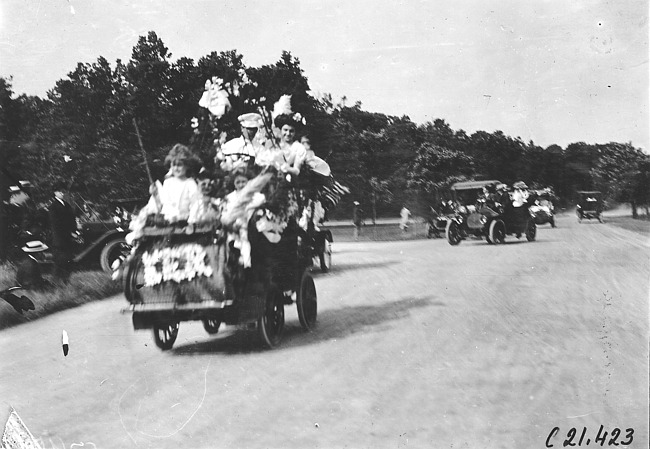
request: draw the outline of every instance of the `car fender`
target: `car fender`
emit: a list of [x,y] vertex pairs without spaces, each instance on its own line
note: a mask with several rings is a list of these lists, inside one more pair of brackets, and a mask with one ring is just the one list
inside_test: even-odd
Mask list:
[[123,230],[113,229],[108,231],[97,238],[89,244],[78,254],[74,257],[73,261],[78,262],[82,260],[90,254],[97,250],[101,248],[109,241],[117,237],[126,237],[127,232]]

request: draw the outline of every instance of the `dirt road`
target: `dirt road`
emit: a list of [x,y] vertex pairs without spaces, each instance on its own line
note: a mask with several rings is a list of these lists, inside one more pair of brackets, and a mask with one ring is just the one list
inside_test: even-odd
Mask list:
[[[629,447],[648,448],[648,368],[650,241],[635,233],[593,222],[578,224],[572,215],[558,219],[558,228],[541,227],[535,243],[508,238],[505,245],[494,246],[473,239],[453,248],[442,239],[381,243],[335,243],[333,272],[315,277],[319,298],[319,324],[316,332],[307,334],[300,329],[295,308],[288,309],[286,339],[277,350],[259,350],[254,332],[227,328],[210,338],[198,323],[182,323],[178,341],[172,351],[160,352],[147,331],[133,332],[129,316],[118,312],[127,302],[119,296],[0,332],[0,402],[13,406],[43,447],[156,448],[526,448],[561,447],[572,427],[577,431],[572,443],[599,447],[598,432],[608,432],[604,446],[632,441]],[[65,329],[70,337],[70,353],[63,357],[60,334]]]

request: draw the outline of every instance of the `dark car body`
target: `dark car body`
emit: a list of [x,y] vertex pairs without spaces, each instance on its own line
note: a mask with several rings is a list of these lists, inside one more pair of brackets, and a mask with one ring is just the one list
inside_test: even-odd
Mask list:
[[584,219],[597,219],[602,223],[603,200],[601,191],[578,191],[578,203],[576,207],[576,213],[580,222]]
[[484,181],[472,181],[456,183],[451,186],[451,193],[456,206],[456,214],[450,218],[447,224],[446,235],[448,242],[452,245],[456,245],[468,237],[485,238],[488,243],[504,243],[506,235],[514,235],[518,238],[524,234],[529,242],[536,239],[536,226],[529,209],[536,199],[536,195],[530,195],[524,206],[516,208],[509,204],[502,204],[496,201],[488,202],[484,195],[484,189],[491,190],[501,183],[497,180],[486,180]]

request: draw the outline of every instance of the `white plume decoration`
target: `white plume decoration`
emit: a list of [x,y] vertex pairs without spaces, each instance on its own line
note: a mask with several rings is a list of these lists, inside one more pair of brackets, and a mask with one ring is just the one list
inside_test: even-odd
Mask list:
[[272,118],[274,119],[278,116],[283,114],[290,115],[292,114],[291,103],[291,95],[282,95],[278,101],[274,104],[274,108],[272,114]]

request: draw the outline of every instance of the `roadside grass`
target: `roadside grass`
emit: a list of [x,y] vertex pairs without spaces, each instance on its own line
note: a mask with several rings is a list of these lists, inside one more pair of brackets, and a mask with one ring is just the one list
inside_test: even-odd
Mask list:
[[630,216],[612,216],[612,217],[605,215],[604,218],[606,224],[609,224],[650,237],[650,218],[646,215],[639,215],[640,218],[634,219]]
[[[86,303],[113,296],[121,291],[120,283],[112,280],[106,273],[99,271],[79,271],[73,273],[68,284],[66,285],[52,281],[45,275],[46,281],[50,280],[48,287],[38,290],[25,289],[16,292],[19,296],[23,294],[29,298],[35,305],[35,310],[25,311],[22,315],[15,311],[13,307],[5,301],[0,298],[0,329],[6,328],[37,319],[59,311],[79,306]],[[15,268],[10,264],[0,264],[0,291],[15,286]]]
[[[410,222],[406,232],[400,229],[398,223],[378,223],[375,225],[368,223],[361,227],[358,239],[359,242],[382,241],[396,241],[405,240],[426,239],[426,223],[422,220],[418,219]],[[351,224],[331,226],[327,227],[327,223],[322,227],[331,231],[334,242],[354,242],[354,226]]]

